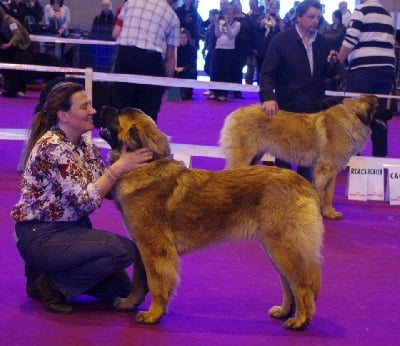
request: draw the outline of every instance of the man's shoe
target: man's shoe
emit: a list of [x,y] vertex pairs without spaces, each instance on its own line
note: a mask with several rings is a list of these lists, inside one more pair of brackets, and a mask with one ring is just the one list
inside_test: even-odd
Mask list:
[[40,293],[42,300],[42,302],[46,310],[50,312],[56,313],[71,314],[73,310],[72,306],[67,303],[64,296],[57,288],[48,276],[42,274],[36,281],[36,285]]

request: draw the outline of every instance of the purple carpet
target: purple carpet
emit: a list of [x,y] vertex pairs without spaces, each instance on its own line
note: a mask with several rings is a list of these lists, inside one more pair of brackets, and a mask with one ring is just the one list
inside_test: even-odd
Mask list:
[[[267,312],[272,305],[281,304],[281,291],[278,275],[255,243],[225,243],[182,257],[181,283],[166,315],[160,324],[155,326],[144,326],[134,323],[135,313],[119,313],[111,307],[83,297],[74,303],[75,314],[63,316],[45,312],[39,301],[26,297],[23,267],[12,236],[14,222],[9,215],[11,207],[18,200],[20,175],[16,170],[23,142],[10,140],[0,142],[0,205],[0,219],[2,223],[0,259],[1,263],[0,276],[0,345],[243,345],[400,345],[400,333],[398,313],[400,309],[400,206],[391,206],[386,202],[362,202],[350,201],[345,197],[346,173],[342,172],[338,177],[334,203],[336,208],[344,213],[344,219],[340,221],[325,221],[326,230],[323,252],[323,283],[314,319],[305,331],[297,332],[285,330],[281,321],[269,318]],[[195,92],[195,100],[179,102],[164,101],[158,121],[160,127],[176,143],[189,143],[216,146],[225,116],[238,107],[257,102],[256,94],[245,94],[245,100],[230,100],[226,103],[205,100],[202,89]],[[0,99],[0,128],[28,128],[39,93],[31,91],[22,99]],[[105,201],[92,217],[95,227],[126,234],[121,217],[111,201]],[[390,123],[390,157],[400,157],[400,116],[396,116]],[[224,162],[219,159],[193,158],[194,168],[223,169]],[[363,154],[370,155],[371,149],[369,143]],[[150,300],[146,300],[140,309],[147,309]]]

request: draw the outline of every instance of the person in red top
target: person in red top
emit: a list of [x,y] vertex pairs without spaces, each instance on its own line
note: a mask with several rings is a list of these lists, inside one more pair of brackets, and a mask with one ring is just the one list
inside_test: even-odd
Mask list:
[[[124,4],[127,0],[125,0],[123,4],[119,5],[116,9],[115,14],[115,19],[116,23],[118,21],[118,17],[122,9]],[[121,22],[120,24],[122,24]]]

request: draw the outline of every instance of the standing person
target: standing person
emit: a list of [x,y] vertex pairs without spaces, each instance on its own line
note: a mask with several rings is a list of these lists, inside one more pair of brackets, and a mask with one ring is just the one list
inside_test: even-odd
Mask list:
[[[230,5],[225,5],[221,8],[223,19],[217,18],[215,25],[216,46],[213,58],[211,80],[214,81],[235,83],[235,72],[234,68],[235,50],[235,41],[240,29],[240,23],[234,20],[234,6]],[[213,90],[207,99],[215,99],[221,102],[225,102],[227,99],[227,91],[219,90]]]
[[[235,20],[240,23],[240,29],[238,34],[235,40],[235,48],[234,71],[233,81],[238,84],[242,84],[243,76],[243,68],[246,64],[247,59],[252,53],[256,49],[255,32],[255,27],[249,15],[242,12],[242,6],[240,1],[231,1],[234,6],[235,10],[234,11]],[[242,91],[233,91],[234,98],[241,99],[243,98]]]
[[52,88],[41,109],[36,113],[28,143],[27,156],[21,183],[21,195],[17,204],[13,207],[11,214],[16,222],[15,231],[18,249],[25,262],[27,281],[26,291],[30,297],[41,299],[46,310],[57,313],[72,313],[73,309],[67,300],[71,300],[82,294],[89,294],[105,301],[112,301],[119,296],[128,296],[132,284],[124,269],[133,263],[137,254],[136,246],[131,240],[113,233],[93,229],[88,215],[101,206],[102,200],[111,189],[121,174],[141,166],[153,156],[147,148],[128,153],[124,149],[120,158],[106,169],[97,148],[91,144],[83,134],[93,129],[93,117],[96,112],[92,107],[81,85],[73,82],[60,82]]
[[257,67],[258,71],[260,71],[264,61],[265,55],[272,40],[283,28],[283,23],[279,15],[280,7],[279,1],[273,0],[269,4],[269,6],[266,11],[265,15],[259,18],[258,28],[258,32],[260,32],[262,37],[257,47]]
[[295,25],[296,21],[296,8],[300,2],[301,1],[294,1],[293,7],[289,9],[289,10],[285,15],[283,19],[284,24],[283,27],[285,29],[289,28]]
[[328,25],[322,33],[325,38],[328,42],[330,49],[334,50],[339,51],[346,33],[346,28],[342,22],[342,14],[340,10],[335,10],[332,14],[332,24]]
[[[176,51],[179,44],[179,37],[180,21],[167,0],[128,0],[124,5],[114,27],[113,37],[117,39],[119,46],[115,64],[115,73],[174,77],[176,60]],[[160,86],[126,83],[116,83],[114,88],[115,94],[115,106],[119,108],[127,106],[135,107],[142,110],[156,121],[161,105],[162,96],[165,88]]]
[[[101,9],[100,14],[96,15],[93,21],[90,34],[90,38],[96,40],[113,41],[112,33],[115,21],[114,15],[112,11],[112,4],[110,0],[101,0]],[[96,71],[105,72],[109,72],[111,68],[113,62],[115,47],[107,45],[91,45],[91,49],[93,61],[93,66]]]
[[60,36],[67,37],[69,34],[69,27],[71,19],[70,12],[69,8],[64,4],[64,0],[50,0],[50,4],[47,4],[44,9],[44,15],[43,20],[45,25],[47,25],[50,33],[56,34]]
[[44,8],[40,2],[40,0],[26,0],[26,9],[23,24],[31,34],[40,31],[40,23],[42,22],[44,14]]
[[17,0],[11,0],[8,4],[9,14],[13,16],[15,18],[21,23],[25,22],[24,21],[25,14],[26,10],[26,6],[25,1]]
[[191,38],[194,42],[197,50],[199,48],[200,34],[202,21],[200,16],[198,13],[193,0],[183,0],[183,4],[175,10],[180,22],[180,26],[188,30],[191,36]]
[[120,5],[116,8],[115,15],[114,14],[115,19],[117,19],[124,5],[127,0],[124,0],[124,3]]
[[[346,33],[346,27],[342,23],[342,14],[340,10],[335,10],[332,14],[332,24],[328,25],[325,30],[322,34],[327,41],[330,49],[332,50],[339,51]],[[338,90],[341,86],[344,79],[343,77],[344,73],[344,68],[342,68],[339,74],[331,78],[326,78],[326,90]]]
[[[0,61],[6,63],[24,63],[27,57],[27,51],[31,43],[29,34],[23,25],[15,18],[7,14],[2,6],[0,6]],[[24,96],[26,89],[26,71],[1,70],[4,80],[4,89],[1,96],[8,97]]]
[[[328,44],[321,34],[317,32],[318,23],[322,12],[322,7],[319,1],[313,0],[307,0],[300,3],[296,8],[296,24],[278,34],[272,41],[267,52],[260,74],[260,98],[266,115],[275,115],[279,108],[285,111],[300,113],[310,113],[317,112],[323,109],[323,100],[325,96],[324,80],[336,73],[335,68],[337,64],[331,65],[329,61],[333,61],[333,52],[330,52]],[[308,180],[312,180],[310,169],[306,167],[298,167],[296,171]],[[276,158],[276,165],[285,168],[291,168],[290,164]]]
[[258,80],[258,76],[259,70],[257,67],[257,53],[260,46],[261,48],[264,38],[264,34],[259,30],[257,30],[259,26],[260,20],[264,15],[263,9],[259,6],[258,0],[249,0],[249,5],[250,11],[249,9],[248,15],[253,25],[255,31],[254,34],[254,41],[255,49],[251,52],[247,58],[246,65],[246,74],[245,78],[246,84],[253,84],[254,80]]
[[221,13],[216,9],[211,9],[209,12],[209,16],[207,29],[205,35],[204,43],[204,47],[202,52],[205,62],[204,66],[204,70],[211,78],[212,70],[212,63],[213,57],[215,50],[216,41],[215,30],[215,24]]
[[101,9],[100,14],[96,15],[94,19],[92,24],[90,37],[93,39],[105,40],[109,41],[113,40],[112,36],[113,26],[114,28],[115,19],[114,15],[112,11],[112,4],[110,0],[101,0]]
[[351,13],[348,9],[348,5],[346,1],[341,1],[338,5],[338,7],[342,14],[342,23],[346,28],[350,20],[351,14]]
[[[181,28],[180,37],[180,44],[177,50],[177,66],[175,69],[175,77],[185,79],[197,79],[197,60],[196,56],[197,54],[197,50],[193,44],[190,39],[190,34],[187,29]],[[180,87],[180,91],[182,100],[188,100],[192,99],[193,95],[193,88]]]
[[[342,63],[348,58],[349,69],[348,78],[346,84],[346,91],[376,94],[389,94],[392,89],[395,78],[395,52],[394,48],[395,40],[395,34],[394,21],[388,12],[382,5],[379,0],[360,0],[361,4],[356,7],[347,28],[346,35],[340,50],[338,57]],[[371,125],[372,133],[372,156],[385,157],[387,154],[387,123],[383,121],[378,123],[374,121]],[[385,100],[381,100],[382,106],[385,106]]]

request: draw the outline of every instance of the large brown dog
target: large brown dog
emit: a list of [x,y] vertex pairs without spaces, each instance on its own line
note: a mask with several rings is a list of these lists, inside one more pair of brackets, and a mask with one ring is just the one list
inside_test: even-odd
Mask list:
[[373,120],[378,104],[378,99],[370,94],[354,99],[346,99],[340,104],[318,113],[310,114],[298,114],[280,111],[275,116],[266,116],[259,104],[240,108],[232,113],[226,118],[221,134],[220,143],[226,156],[226,169],[236,168],[257,163],[266,152],[292,164],[308,167],[311,167],[313,174],[313,183],[318,193],[321,202],[322,214],[326,217],[332,219],[342,219],[342,214],[334,209],[332,203],[337,173],[345,168],[351,156],[359,153],[364,147],[371,134],[370,125]]
[[182,163],[168,158],[170,150],[167,138],[147,115],[133,108],[125,108],[118,114],[115,109],[108,107],[103,109],[101,122],[108,128],[101,131],[102,137],[108,141],[113,149],[110,156],[112,161],[116,159],[121,145],[125,144],[128,150],[134,150],[140,147],[149,147],[154,153],[154,160],[146,165],[122,176],[114,191],[116,201],[123,215],[126,226],[139,249],[146,273],[136,271],[136,263],[133,281],[133,290],[127,298],[117,300],[116,307],[122,310],[133,309],[143,302],[147,289],[145,275],[152,299],[149,311],[137,313],[136,321],[145,324],[156,324],[166,312],[171,297],[179,280],[180,255],[217,242],[229,240],[253,239],[260,242],[266,254],[279,273],[283,291],[282,306],[274,306],[269,311],[269,315],[276,318],[286,318],[285,327],[292,329],[302,329],[310,322],[315,311],[315,303],[321,285],[320,260],[320,251],[323,235],[323,226],[318,196],[310,183],[292,171],[270,167],[256,166],[216,172],[186,168]]

